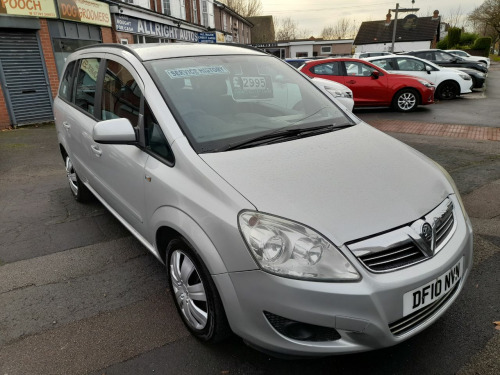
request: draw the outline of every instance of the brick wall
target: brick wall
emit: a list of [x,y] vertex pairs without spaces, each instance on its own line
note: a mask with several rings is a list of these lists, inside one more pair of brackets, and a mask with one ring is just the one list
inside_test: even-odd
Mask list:
[[55,62],[54,54],[47,23],[47,20],[40,18],[40,24],[41,28],[39,31],[39,35],[43,53],[43,57],[48,75],[50,88],[54,98],[57,94],[57,92],[59,83],[59,79]]
[[10,120],[5,102],[5,100],[1,86],[0,87],[0,128],[9,128],[10,126]]
[[115,31],[113,32],[116,43],[121,43],[121,40],[124,39],[128,40],[129,45],[130,44],[133,44],[134,42],[133,34],[131,34],[123,32],[117,32]]
[[102,42],[105,43],[116,43],[116,41],[113,35],[112,29],[108,27],[101,27]]

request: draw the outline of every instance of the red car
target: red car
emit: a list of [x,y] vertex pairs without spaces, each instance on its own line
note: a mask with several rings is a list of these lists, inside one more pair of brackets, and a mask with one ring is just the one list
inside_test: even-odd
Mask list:
[[335,81],[349,87],[353,92],[355,107],[391,106],[395,109],[402,112],[409,112],[415,110],[417,106],[434,103],[435,86],[430,82],[421,78],[390,73],[366,61],[350,58],[330,58],[326,59],[308,61],[299,69],[306,75]]

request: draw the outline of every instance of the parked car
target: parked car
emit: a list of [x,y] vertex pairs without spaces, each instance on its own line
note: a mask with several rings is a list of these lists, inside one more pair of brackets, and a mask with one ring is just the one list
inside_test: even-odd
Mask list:
[[309,58],[291,58],[283,60],[295,68],[297,68],[297,69],[301,66],[306,62],[312,60]]
[[[352,92],[348,87],[337,82],[332,81],[319,78],[312,78],[312,81],[319,87],[324,89],[331,95],[335,98],[350,111],[352,111],[354,106],[354,102]],[[286,62],[296,68],[300,68],[304,63],[312,59],[285,59]]]
[[337,82],[320,78],[314,77],[311,79],[315,85],[322,88],[337,100],[350,111],[352,111],[354,106],[354,102],[352,90],[345,86]]
[[479,56],[473,56],[466,52],[462,50],[446,50],[444,51],[460,57],[465,60],[468,61],[478,62],[486,65],[486,66],[489,70],[490,64],[491,62],[489,57]]
[[390,73],[403,74],[427,79],[436,85],[435,97],[442,100],[453,99],[462,94],[466,94],[472,92],[472,87],[473,83],[469,75],[451,68],[446,68],[440,67],[426,60],[421,59],[417,57],[404,55],[393,55],[391,56],[367,58],[366,60],[384,69]]
[[410,55],[415,56],[432,62],[440,66],[454,68],[460,67],[474,69],[487,74],[488,69],[485,65],[477,62],[466,61],[460,57],[444,51],[436,49],[429,49],[427,50],[421,50],[404,52],[399,54]]
[[390,52],[357,52],[352,55],[352,58],[360,58],[358,59],[365,58],[379,56],[384,56],[393,54]]
[[[54,106],[59,147],[65,164],[70,190],[76,200],[83,201],[92,193],[155,256],[166,265],[170,294],[187,329],[200,340],[214,342],[224,339],[232,331],[253,346],[269,352],[316,356],[363,351],[395,345],[417,334],[441,317],[459,295],[472,268],[472,227],[452,179],[438,164],[343,110],[299,72],[272,56],[238,46],[198,44],[98,44],[78,50],[68,57]],[[383,78],[389,73],[377,70]]]
[[486,79],[486,74],[478,71],[474,69],[466,68],[452,68],[456,70],[463,72],[467,74],[471,77],[473,84],[473,88],[482,88]]
[[335,81],[345,85],[351,89],[354,97],[355,107],[370,106],[391,106],[395,109],[402,112],[409,112],[415,110],[417,106],[434,103],[434,96],[435,86],[430,82],[424,79],[390,73],[364,60],[348,58],[336,58],[307,62],[299,69],[306,75]]

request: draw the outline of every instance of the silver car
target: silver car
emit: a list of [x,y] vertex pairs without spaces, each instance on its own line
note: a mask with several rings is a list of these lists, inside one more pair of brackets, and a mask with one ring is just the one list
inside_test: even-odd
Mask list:
[[166,266],[171,294],[186,327],[201,340],[215,342],[234,332],[252,346],[268,352],[314,356],[365,351],[395,345],[424,330],[444,314],[458,296],[472,267],[472,228],[452,179],[441,167],[418,152],[367,125],[338,106],[334,100],[295,69],[276,58],[249,48],[198,44],[146,45],[98,45],[82,49],[69,56],[54,106],[58,139],[72,194],[80,202],[94,195]]

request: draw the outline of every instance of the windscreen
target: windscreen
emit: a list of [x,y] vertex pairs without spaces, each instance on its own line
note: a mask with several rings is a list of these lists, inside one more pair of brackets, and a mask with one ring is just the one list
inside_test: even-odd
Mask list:
[[232,55],[228,56],[201,56],[150,61],[147,66],[182,129],[197,153],[217,151],[232,143],[244,141],[269,132],[299,125],[304,128],[325,124],[339,126],[353,124],[352,120],[317,88],[313,83],[287,64],[271,56],[247,55]]

